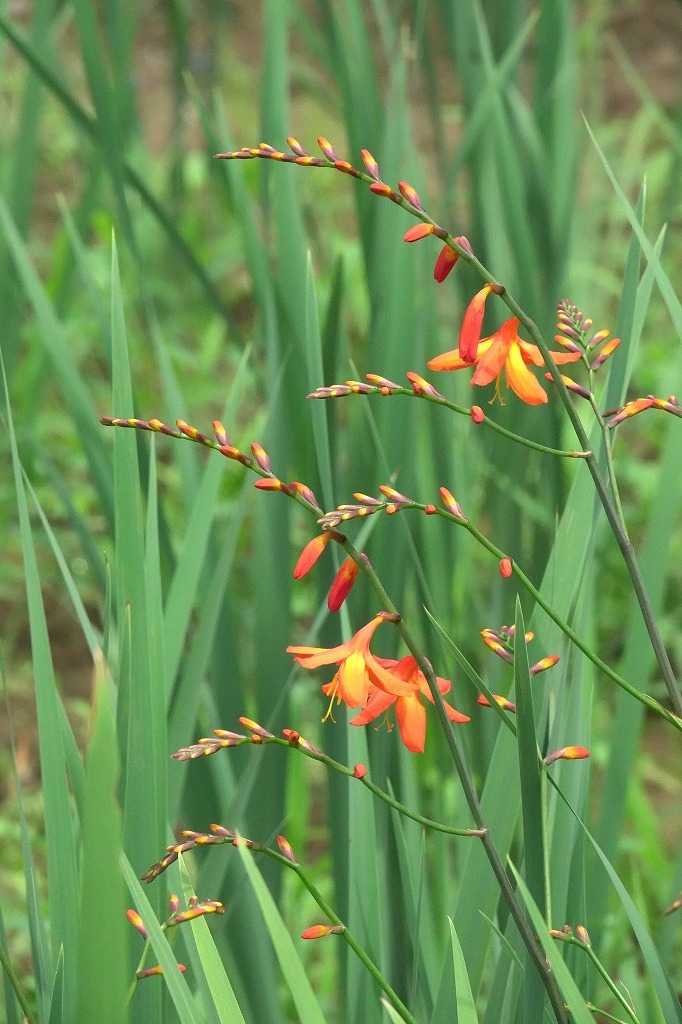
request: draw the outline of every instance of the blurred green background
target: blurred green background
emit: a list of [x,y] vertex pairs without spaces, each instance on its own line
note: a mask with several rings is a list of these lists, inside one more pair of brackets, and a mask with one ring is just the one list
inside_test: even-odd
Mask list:
[[[319,169],[213,161],[214,152],[295,136],[311,152],[320,134],[357,165],[361,148],[372,150],[386,182],[410,181],[437,222],[470,239],[476,253],[552,338],[558,299],[568,296],[596,322],[627,340],[632,356],[629,396],[679,390],[679,341],[659,293],[645,279],[633,303],[622,292],[631,229],[580,117],[583,112],[631,204],[638,202],[650,239],[669,223],[660,258],[671,280],[680,277],[682,5],[673,0],[573,2],[316,0],[59,3],[0,3],[2,125],[0,129],[0,338],[18,447],[29,495],[40,585],[59,700],[81,751],[92,729],[93,651],[101,644],[113,669],[124,785],[140,789],[124,808],[123,843],[138,875],[163,852],[169,826],[202,828],[215,819],[265,841],[281,829],[335,890],[338,907],[353,912],[353,859],[343,848],[353,814],[342,785],[272,751],[162,770],[169,752],[246,713],[275,729],[295,726],[344,761],[356,750],[343,718],[320,729],[319,681],[294,675],[284,648],[315,631],[320,645],[339,642],[338,626],[320,612],[333,572],[328,554],[307,580],[294,586],[290,570],[315,527],[281,496],[253,494],[239,467],[165,438],[128,435],[118,456],[99,415],[183,418],[205,431],[220,417],[237,445],[263,442],[280,477],[309,483],[326,508],[387,482],[426,502],[448,485],[471,517],[541,585],[577,466],[544,462],[472,430],[423,403],[356,398],[311,406],[304,395],[316,387],[374,371],[398,381],[456,343],[459,320],[478,282],[460,267],[439,287],[432,280],[436,243],[401,244],[410,218],[349,179]],[[8,944],[28,988],[32,987],[23,835],[34,847],[37,908],[50,899],[44,877],[49,853],[35,699],[37,598],[27,613],[25,552],[6,417],[0,464],[0,637],[9,715],[0,717],[0,901]],[[601,683],[591,713],[594,794],[606,787],[612,816],[600,831],[600,800],[593,804],[595,832],[654,914],[680,883],[681,787],[676,737],[621,703]],[[396,517],[359,536],[388,590],[427,644],[440,674],[453,675],[457,707],[476,708],[420,611],[425,603],[477,668],[491,668],[478,631],[514,620],[491,561],[442,522]],[[645,563],[673,663],[682,664],[678,469],[669,424],[655,414],[629,425],[618,468],[627,519]],[[590,564],[572,613],[603,658],[634,670],[640,688],[664,698],[643,641],[636,647],[627,579],[614,544],[599,531],[566,558]],[[432,725],[427,752],[415,769],[386,733],[368,736],[373,771],[435,814],[461,814],[461,796],[439,768],[444,751]],[[226,934],[220,939],[243,1001],[262,1020],[288,1019],[273,961],[258,962]],[[203,869],[201,894],[230,904],[232,935],[256,920],[251,895],[235,895],[238,864],[213,850]],[[574,444],[554,401],[541,411],[522,409],[513,397],[492,415],[518,432],[564,448]],[[339,965],[304,950],[331,1019],[352,1019],[367,982],[355,981],[354,1004],[336,1006]],[[479,782],[486,779],[498,724],[475,713],[469,753]],[[126,526],[125,495],[145,510],[151,463],[158,473],[158,515],[136,540]],[[266,864],[263,873],[296,927],[309,923],[309,906]],[[602,904],[596,914],[614,963],[632,954]],[[360,584],[347,603],[354,630],[378,609]],[[439,378],[435,386],[463,405],[475,401],[466,379]],[[384,924],[399,931],[409,911],[397,900]],[[123,319],[130,361],[131,398],[121,366]],[[443,867],[434,890],[448,906],[450,877]],[[139,1019],[163,1019],[154,995]],[[398,942],[385,953],[388,964],[408,955]],[[120,480],[124,456],[132,469],[127,486]],[[152,798],[143,785],[157,763]]]

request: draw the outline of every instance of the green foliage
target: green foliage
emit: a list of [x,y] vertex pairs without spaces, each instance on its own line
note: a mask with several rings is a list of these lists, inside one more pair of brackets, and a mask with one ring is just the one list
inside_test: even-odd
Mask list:
[[[407,177],[440,224],[467,235],[480,259],[550,338],[557,302],[566,293],[622,339],[598,406],[620,408],[633,396],[679,392],[682,319],[673,249],[650,231],[679,205],[680,126],[617,52],[641,106],[634,121],[588,104],[589,128],[576,113],[602,59],[597,22],[568,0],[542,4],[537,14],[520,2],[415,4],[269,2],[256,26],[246,5],[55,5],[38,0],[23,24],[10,5],[0,9],[2,91],[10,100],[0,167],[0,264],[5,458],[0,466],[2,665],[7,714],[0,811],[2,862],[0,938],[4,1014],[8,1024],[84,1021],[402,1021],[512,1024],[555,1017],[546,993],[545,954],[573,1018],[680,1022],[679,925],[660,914],[682,887],[679,818],[661,839],[650,837],[667,797],[680,807],[679,736],[635,593],[582,460],[553,458],[537,448],[580,449],[553,383],[546,407],[483,406],[498,426],[535,442],[535,451],[412,393],[305,402],[307,392],[371,372],[399,382],[455,343],[464,310],[481,281],[464,255],[444,286],[432,282],[433,240],[401,244],[411,220],[362,182],[269,160],[213,161],[213,154],[243,145],[328,135],[357,168],[364,147],[375,153],[388,184]],[[449,734],[443,708],[428,707],[427,750],[418,756],[402,748],[397,731],[350,728],[344,708],[323,724],[318,677],[292,669],[287,644],[337,645],[385,607],[403,614],[402,637],[454,682],[452,703],[472,719]],[[614,449],[622,502],[650,601],[674,665],[680,665],[679,446],[677,418],[652,412],[618,428],[629,436]],[[105,430],[99,416],[226,424],[230,444],[251,459],[259,478],[304,481],[327,511],[390,484],[424,509],[445,485],[460,501],[472,529],[408,510],[341,524],[353,547],[332,545],[306,579],[293,582],[291,568],[317,530],[304,495],[252,494],[252,473],[165,431]],[[168,756],[246,715],[276,735],[293,727],[328,759],[270,741],[182,761]],[[335,622],[325,603],[328,584],[347,552],[366,551],[376,574],[362,575]],[[537,638],[508,665],[482,647],[479,630],[526,622]],[[147,887],[138,880],[185,828],[207,835]],[[173,925],[167,906],[176,891],[183,911],[197,898],[222,901],[228,911]],[[575,407],[600,472],[609,474],[611,452],[586,408]],[[462,373],[435,380],[450,404],[466,409],[479,399]],[[487,827],[485,840],[425,829],[395,804],[454,828]],[[543,756],[572,743],[590,746],[592,760],[544,764]],[[218,844],[211,821],[248,838],[251,847]],[[402,657],[388,624],[376,636],[379,654]],[[297,937],[317,922],[346,928],[311,942]],[[528,665],[555,651],[562,659],[546,678]],[[485,323],[496,329],[506,297],[490,296]],[[127,907],[141,915],[148,941],[125,922]],[[273,471],[260,469],[251,441],[267,448]],[[515,576],[499,580],[499,553],[512,558]],[[495,704],[495,692],[516,703],[516,718]],[[153,85],[157,58],[168,72],[163,88]],[[295,865],[276,843],[282,833],[292,843]],[[351,776],[355,764],[368,766],[365,785]],[[164,977],[134,978],[158,963]],[[465,764],[472,793],[452,768]]]

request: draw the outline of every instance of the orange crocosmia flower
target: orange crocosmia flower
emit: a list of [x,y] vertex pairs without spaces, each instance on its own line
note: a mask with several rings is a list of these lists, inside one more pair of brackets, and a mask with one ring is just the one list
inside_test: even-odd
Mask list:
[[306,669],[312,670],[324,665],[337,664],[339,668],[331,682],[323,687],[323,692],[353,708],[365,706],[373,689],[377,687],[396,696],[410,695],[417,687],[417,683],[405,682],[388,671],[382,663],[383,659],[375,658],[369,650],[370,641],[377,627],[386,620],[385,614],[379,614],[346,642],[331,649],[289,646],[286,651],[292,654],[296,662]]
[[[413,752],[423,752],[425,744],[426,724],[426,712],[420,698],[421,693],[434,704],[434,700],[426,680],[413,656],[409,655],[398,661],[387,659],[376,659],[395,677],[413,685],[412,693],[402,696],[378,689],[372,690],[365,708],[351,720],[351,724],[358,726],[365,725],[377,718],[394,705],[396,718],[401,738],[406,747]],[[451,721],[461,723],[470,721],[469,717],[461,713],[445,702],[446,711]],[[450,680],[437,677],[438,688],[441,694],[448,693],[451,688]]]
[[[545,365],[540,351],[536,346],[525,341],[518,336],[519,319],[511,318],[504,322],[495,334],[479,341],[473,361],[477,365],[470,384],[484,386],[496,380],[496,396],[502,401],[499,389],[500,377],[504,369],[508,386],[527,404],[538,405],[548,401],[546,392],[528,368],[528,364],[539,366]],[[431,359],[427,364],[431,370],[446,371],[463,369],[470,365],[460,354],[459,348]],[[552,351],[551,355],[557,365],[581,359],[580,353]]]

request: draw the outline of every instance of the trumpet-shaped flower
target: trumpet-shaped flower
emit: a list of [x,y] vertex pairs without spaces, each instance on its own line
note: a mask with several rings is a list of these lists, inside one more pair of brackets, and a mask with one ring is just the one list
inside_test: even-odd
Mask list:
[[[387,659],[378,659],[392,676],[412,685],[412,692],[405,695],[398,695],[382,689],[373,689],[363,710],[351,720],[351,724],[358,726],[365,725],[384,714],[393,704],[401,738],[406,747],[413,752],[423,752],[425,744],[426,724],[426,712],[419,695],[425,695],[432,704],[434,700],[425,678],[413,656],[409,655],[398,661]],[[446,711],[450,720],[457,723],[467,722],[471,719],[445,702]],[[437,676],[438,687],[441,694],[448,693],[451,688],[451,681]]]
[[380,613],[348,641],[331,649],[322,648],[289,646],[286,651],[292,654],[296,662],[306,669],[312,670],[324,665],[337,664],[339,667],[332,681],[323,690],[332,697],[344,702],[351,708],[365,706],[374,687],[394,696],[407,696],[418,688],[417,683],[403,680],[386,669],[383,659],[376,658],[369,650],[370,641],[377,627],[388,618],[387,613]]
[[[536,366],[544,366],[544,359],[538,348],[519,337],[518,331],[519,323],[518,318],[510,318],[501,325],[496,333],[477,342],[475,354],[468,350],[464,354],[473,358],[463,358],[459,348],[437,356],[427,363],[431,370],[446,371],[463,369],[473,363],[477,366],[470,384],[484,386],[496,380],[496,397],[503,401],[499,390],[501,374],[504,369],[507,383],[521,400],[533,406],[548,402],[547,393],[528,368],[528,364]],[[557,364],[572,362],[580,358],[580,353],[566,352],[551,352],[552,357]]]

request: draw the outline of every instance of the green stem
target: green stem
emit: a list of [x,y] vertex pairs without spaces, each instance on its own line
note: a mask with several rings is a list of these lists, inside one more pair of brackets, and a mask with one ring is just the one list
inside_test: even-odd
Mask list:
[[[664,718],[678,730],[682,732],[682,720],[649,695],[638,690],[629,683],[597,655],[590,648],[563,618],[555,611],[514,560],[512,560],[512,570],[514,575],[536,602],[574,644],[591,662],[620,687],[641,703]],[[470,523],[461,519],[442,509],[436,509],[437,514],[462,527],[488,551],[499,560],[507,556]],[[425,506],[416,503],[412,506],[423,510]]]
[[632,1008],[622,994],[615,983],[608,974],[606,970],[592,948],[592,947],[579,942],[574,943],[583,947],[596,969],[611,992],[616,999],[624,1009],[634,1024],[641,1024],[640,1020]]
[[[459,739],[448,717],[433,667],[421,652],[401,616],[396,625],[401,637],[426,679],[433,698],[440,723],[468,805],[477,828],[482,831],[481,841],[504,900],[507,905],[531,960],[540,975],[556,1017],[558,1024],[568,1024],[564,1002],[556,982],[538,946],[535,935],[518,900],[508,877],[503,863],[484,820],[480,803]],[[397,610],[372,567],[364,562],[350,542],[346,540],[344,546],[350,555],[359,562],[381,602],[388,611],[399,614]]]
[[26,1020],[27,1024],[37,1024],[37,1019],[21,986],[20,982],[7,951],[0,944],[0,963],[7,977]]
[[387,981],[379,969],[348,928],[324,899],[317,888],[308,877],[300,864],[291,865],[306,888],[320,908],[333,924],[343,929],[341,935],[378,984],[396,1010],[407,1024],[417,1024],[416,1020],[397,994]]
[[[535,323],[523,310],[510,293],[504,290],[500,297],[525,328],[541,352],[578,439],[599,498],[614,536],[622,555],[636,595],[651,644],[662,674],[675,715],[682,718],[682,695],[666,651],[633,547],[619,516],[618,509],[611,497],[594,453],[590,449],[588,436],[543,336]],[[460,248],[449,234],[446,239],[475,270],[489,283],[502,287],[489,273],[479,260]]]
[[[357,778],[370,792],[403,815],[428,829],[451,835],[466,837],[482,837],[481,829],[470,829],[456,828],[423,816],[413,811],[377,786],[365,776],[355,776],[354,770],[343,764],[334,760],[322,751],[307,748],[300,744],[294,745],[286,740],[275,736],[261,740],[263,745],[272,744],[297,750],[306,756],[323,764],[329,768],[349,777]],[[242,743],[251,743],[250,739],[246,737]],[[234,746],[243,745],[235,742]]]

